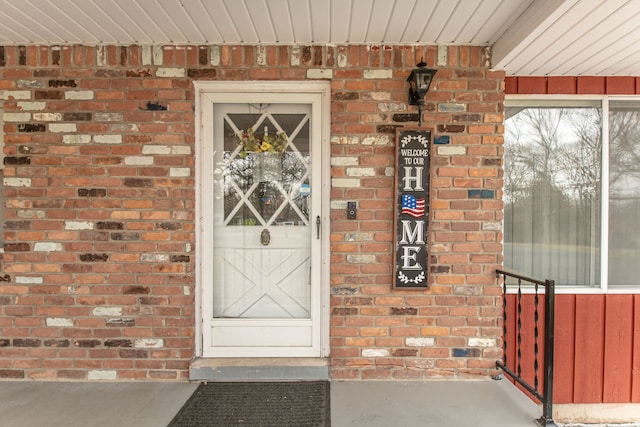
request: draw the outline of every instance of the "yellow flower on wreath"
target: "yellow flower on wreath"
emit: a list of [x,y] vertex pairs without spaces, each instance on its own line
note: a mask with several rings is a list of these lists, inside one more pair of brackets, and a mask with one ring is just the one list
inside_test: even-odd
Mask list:
[[248,128],[247,130],[240,130],[235,136],[236,141],[241,147],[240,158],[245,158],[248,153],[261,153],[265,152],[281,154],[285,151],[288,142],[288,138],[285,132],[280,132],[273,134],[256,134],[252,128]]

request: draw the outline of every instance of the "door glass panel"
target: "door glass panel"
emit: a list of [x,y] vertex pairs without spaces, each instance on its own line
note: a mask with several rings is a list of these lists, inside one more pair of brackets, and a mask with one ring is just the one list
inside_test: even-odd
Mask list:
[[[310,318],[311,297],[310,244],[311,227],[310,220],[311,193],[310,110],[308,105],[277,104],[262,109],[258,112],[246,112],[251,106],[236,104],[221,104],[214,108],[214,123],[220,123],[214,131],[214,147],[220,160],[213,179],[222,185],[215,186],[214,210],[219,212],[214,218],[214,318],[276,318],[291,319]],[[285,133],[287,139],[277,140],[276,135]]]
[[[246,225],[264,226],[281,225],[288,226],[307,226],[309,221],[308,211],[310,187],[309,183],[310,161],[308,116],[297,114],[279,114],[269,115],[247,114],[226,114],[224,121],[224,158],[225,162],[224,181],[224,216],[226,225]],[[244,152],[235,135],[250,129],[260,139],[267,135],[273,135],[284,131],[288,140],[283,152]]]

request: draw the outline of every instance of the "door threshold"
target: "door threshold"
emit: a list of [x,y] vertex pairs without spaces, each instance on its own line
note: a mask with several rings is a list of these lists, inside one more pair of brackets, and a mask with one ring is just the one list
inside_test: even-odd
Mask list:
[[197,358],[190,364],[189,375],[189,381],[298,381],[329,380],[329,358]]

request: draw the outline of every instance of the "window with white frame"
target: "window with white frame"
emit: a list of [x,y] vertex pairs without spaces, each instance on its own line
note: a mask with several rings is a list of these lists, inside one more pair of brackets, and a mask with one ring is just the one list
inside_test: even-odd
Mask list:
[[505,205],[504,264],[506,268],[536,278],[553,279],[559,287],[575,287],[614,291],[640,290],[640,99],[607,97],[540,98],[536,99],[512,96],[505,101],[505,147],[504,201]]

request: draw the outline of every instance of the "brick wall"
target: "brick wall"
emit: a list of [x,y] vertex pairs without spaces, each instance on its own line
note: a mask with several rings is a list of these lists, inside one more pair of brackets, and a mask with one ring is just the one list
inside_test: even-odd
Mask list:
[[[195,347],[195,286],[194,80],[330,79],[332,84],[331,297],[331,377],[338,379],[410,379],[487,376],[499,355],[500,291],[493,272],[501,264],[503,73],[488,71],[488,51],[480,47],[412,46],[164,46],[21,46],[0,48],[0,83],[5,107],[5,243],[0,284],[0,379],[78,379],[83,380],[186,379]],[[393,215],[395,128],[417,125],[416,108],[407,106],[406,76],[421,58],[439,70],[428,97],[423,121],[444,144],[434,147],[431,198],[431,288],[424,291],[392,291]],[[358,201],[358,221],[346,221],[346,200]]]

